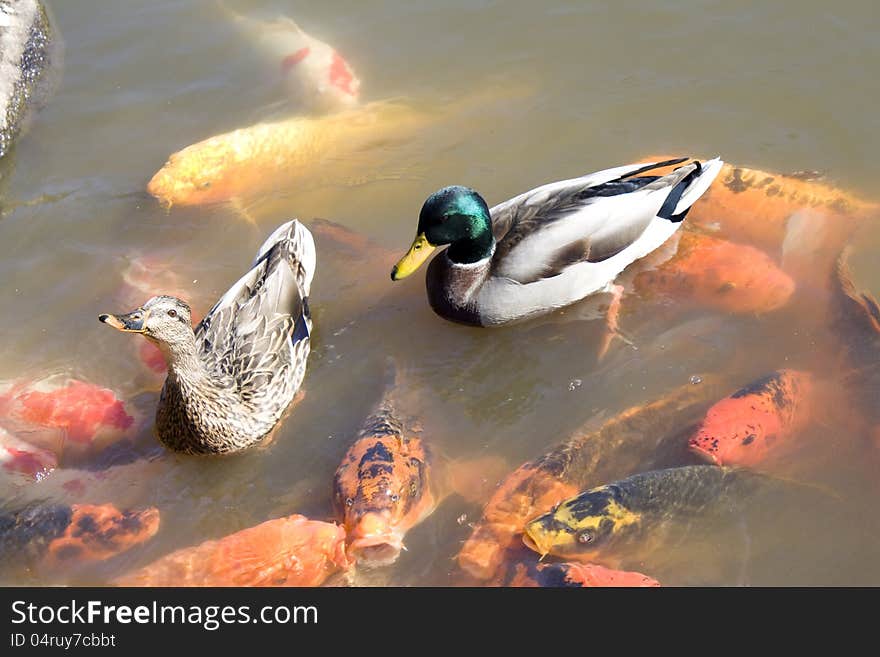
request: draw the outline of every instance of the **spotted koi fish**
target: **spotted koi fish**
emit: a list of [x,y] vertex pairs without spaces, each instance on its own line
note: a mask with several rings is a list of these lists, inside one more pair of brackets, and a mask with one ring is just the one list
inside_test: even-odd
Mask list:
[[136,429],[138,419],[135,413],[111,390],[72,378],[62,374],[56,374],[37,381],[16,381],[5,385],[0,393],[0,420],[19,437],[39,448],[53,453],[59,461],[74,460],[94,454],[129,435]]
[[504,561],[506,548],[518,543],[526,522],[588,486],[631,474],[662,459],[666,448],[676,450],[675,442],[683,441],[706,411],[718,389],[717,383],[705,377],[701,384],[681,386],[659,401],[628,409],[605,423],[599,429],[580,432],[544,455],[519,467],[502,482],[485,507],[482,516],[457,556],[458,564],[466,573],[480,580],[489,580],[495,576]]
[[116,579],[113,583],[122,586],[318,586],[331,575],[349,568],[350,563],[345,554],[343,528],[336,524],[310,520],[300,514],[268,521],[217,540],[210,540],[193,547],[180,549],[139,570]]
[[432,513],[438,504],[439,498],[433,479],[434,475],[431,455],[424,442],[399,419],[399,412],[387,396],[380,406],[364,423],[355,441],[345,455],[334,476],[334,506],[346,529],[349,556],[361,565],[378,566],[393,563],[399,556],[406,533]]
[[347,533],[348,555],[361,566],[372,567],[388,565],[396,561],[404,547],[403,541],[408,531],[426,519],[449,494],[458,494],[470,502],[484,503],[490,489],[501,477],[508,466],[498,457],[487,457],[455,462],[434,453],[419,435],[421,428],[402,414],[401,392],[412,387],[402,382],[400,372],[393,370],[393,380],[374,412],[365,420],[355,440],[342,459],[334,478],[334,508]]
[[696,465],[644,472],[616,482],[590,489],[563,501],[546,513],[525,524],[523,542],[541,556],[549,555],[617,568],[623,559],[648,547],[660,544],[682,527],[680,523],[710,515],[733,517],[747,502],[749,496],[765,478],[745,470],[705,465]]
[[0,511],[0,553],[3,561],[11,564],[28,563],[32,568],[58,570],[102,560],[115,556],[145,542],[154,536],[159,529],[160,517],[158,509],[151,507],[140,511],[120,510],[111,504],[94,505],[76,504],[70,506],[55,504],[34,504],[16,512]]
[[790,300],[795,288],[795,281],[777,266],[767,254],[753,247],[724,240],[706,234],[681,230],[676,252],[671,258],[651,269],[640,271],[633,280],[634,289],[639,295],[661,294],[731,313],[764,313],[783,307]]
[[288,17],[281,16],[272,21],[264,21],[241,15],[231,10],[223,2],[218,2],[221,11],[259,50],[271,64],[288,97],[308,111],[329,112],[352,107],[358,103],[361,83],[348,63],[336,49],[305,32],[297,23]]
[[[783,175],[726,163],[718,177],[717,181],[692,208],[688,216],[688,222],[705,230],[717,230],[720,236],[738,242],[755,245],[772,254],[779,254],[790,230],[789,219],[801,210],[811,210],[827,215],[832,221],[829,234],[823,240],[837,254],[861,220],[880,209],[876,202],[863,200],[852,194],[823,183],[803,172],[792,175]],[[643,160],[648,162],[661,161],[652,157]]]
[[813,393],[815,388],[812,375],[806,372],[784,369],[772,373],[755,381],[712,406],[696,432],[689,440],[689,448],[697,455],[713,464],[728,466],[755,466],[783,450],[797,434],[807,426],[812,416],[811,408],[818,402]]

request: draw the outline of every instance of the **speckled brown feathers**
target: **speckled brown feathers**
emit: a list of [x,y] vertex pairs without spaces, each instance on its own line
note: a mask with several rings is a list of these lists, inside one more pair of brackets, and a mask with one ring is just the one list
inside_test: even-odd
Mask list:
[[315,262],[314,244],[309,230],[294,220],[277,229],[263,246],[251,270],[228,291],[195,329],[192,349],[181,357],[172,359],[157,411],[157,433],[162,443],[176,451],[194,454],[216,454],[238,451],[257,443],[272,430],[296,394],[304,377],[310,342],[311,322],[307,299]]

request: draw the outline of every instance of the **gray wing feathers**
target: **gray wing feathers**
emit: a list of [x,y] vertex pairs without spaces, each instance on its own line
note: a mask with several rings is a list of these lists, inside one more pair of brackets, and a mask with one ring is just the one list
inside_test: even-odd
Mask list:
[[[295,232],[290,223],[278,228],[262,247],[253,267],[224,295],[196,328],[196,339],[201,348],[203,361],[211,372],[239,390],[243,400],[247,401],[259,395],[274,378],[290,376],[294,354],[298,351],[293,339],[294,327],[297,321],[309,322],[304,285],[311,280],[312,271],[307,271],[308,253],[304,253],[301,231],[308,232],[300,225]],[[298,341],[308,342],[308,335]]]
[[500,241],[508,232],[514,224],[520,221],[519,215],[534,214],[554,202],[554,197],[569,198],[581,193],[586,189],[618,179],[639,171],[646,170],[661,163],[642,163],[616,167],[592,173],[576,178],[550,183],[533,189],[492,207],[490,211],[495,238]]
[[[698,164],[691,162],[662,177],[626,177],[648,171],[655,165],[641,164],[611,169],[584,177],[543,186],[519,196],[492,209],[493,228],[496,235],[495,273],[523,284],[559,275],[567,268],[580,262],[600,262],[615,256],[637,242],[654,220],[671,190],[698,169]],[[701,195],[716,176],[721,164],[716,158],[703,165],[703,169],[681,194],[681,199],[668,199],[683,211]]]

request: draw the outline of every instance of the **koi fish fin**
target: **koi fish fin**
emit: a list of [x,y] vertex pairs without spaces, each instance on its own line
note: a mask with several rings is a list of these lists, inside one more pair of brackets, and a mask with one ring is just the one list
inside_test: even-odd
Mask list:
[[251,212],[248,206],[245,205],[241,198],[237,197],[230,199],[229,204],[232,209],[253,228],[257,231],[260,231],[260,226],[253,214]]

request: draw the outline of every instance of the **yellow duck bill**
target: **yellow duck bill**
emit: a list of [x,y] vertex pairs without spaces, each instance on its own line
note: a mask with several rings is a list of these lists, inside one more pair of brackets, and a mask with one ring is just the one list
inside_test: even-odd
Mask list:
[[98,320],[124,332],[144,333],[144,323],[146,318],[145,311],[138,309],[129,313],[121,315],[105,314],[99,315]]
[[418,269],[427,259],[435,249],[435,245],[430,244],[424,234],[420,233],[416,237],[407,253],[402,257],[392,269],[391,274],[391,279],[396,281],[404,278],[408,276]]

